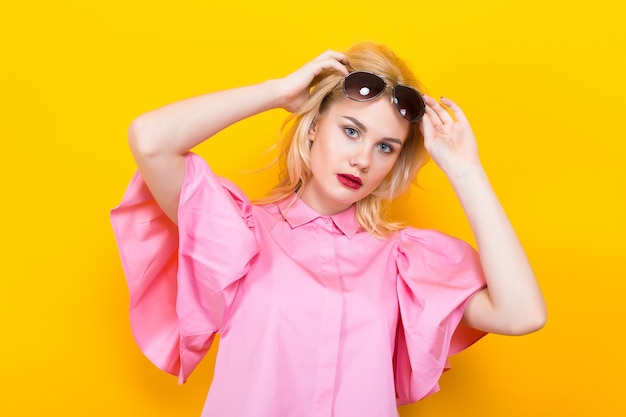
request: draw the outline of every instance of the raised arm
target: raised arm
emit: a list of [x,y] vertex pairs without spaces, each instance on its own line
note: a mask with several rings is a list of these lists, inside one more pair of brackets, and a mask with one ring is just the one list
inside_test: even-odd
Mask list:
[[478,157],[476,141],[467,119],[460,108],[452,100],[442,99],[442,103],[451,109],[454,117],[440,104],[431,97],[425,97],[428,109],[421,126],[425,139],[425,145],[432,158],[448,177],[458,197],[468,219],[477,243],[482,266],[487,280],[487,287],[473,296],[466,306],[464,320],[467,325],[488,332],[511,335],[520,335],[538,330],[544,326],[546,319],[546,306],[536,278],[523,249],[511,224],[492,188]]
[[148,187],[160,206],[172,221],[177,222],[178,202],[184,174],[184,154],[208,138],[230,125],[246,118],[273,108],[283,108],[289,111],[293,111],[308,98],[310,84],[315,76],[325,69],[334,68],[343,73],[347,72],[345,67],[346,59],[342,53],[327,51],[298,70],[284,78],[263,82],[259,84],[211,93],[174,103],[142,115],[133,121],[129,130],[129,144],[139,169]]

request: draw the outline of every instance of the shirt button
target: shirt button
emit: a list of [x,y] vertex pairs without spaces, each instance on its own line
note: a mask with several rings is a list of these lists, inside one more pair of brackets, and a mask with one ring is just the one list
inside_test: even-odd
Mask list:
[[326,224],[330,224],[331,222],[331,218],[325,218],[325,220],[324,220]]

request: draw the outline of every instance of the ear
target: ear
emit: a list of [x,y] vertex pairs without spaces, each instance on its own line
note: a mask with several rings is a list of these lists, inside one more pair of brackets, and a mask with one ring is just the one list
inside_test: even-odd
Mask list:
[[314,142],[313,141],[316,135],[317,129],[317,120],[315,120],[311,125],[308,130],[308,138],[310,142]]

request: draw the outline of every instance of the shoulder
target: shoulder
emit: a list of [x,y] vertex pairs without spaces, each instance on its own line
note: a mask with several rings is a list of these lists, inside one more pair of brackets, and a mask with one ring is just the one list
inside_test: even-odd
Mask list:
[[220,209],[225,210],[231,208],[236,211],[241,215],[246,216],[250,215],[251,211],[251,201],[241,188],[231,181],[214,173],[210,167],[202,157],[196,154],[189,152],[185,156],[185,175],[181,192],[179,204],[179,218],[182,213],[190,210],[200,210],[206,213],[210,213]]
[[207,183],[213,185],[220,185],[224,188],[231,191],[235,194],[245,196],[245,193],[234,183],[228,179],[220,176],[216,174],[202,157],[189,151],[185,156],[185,185],[189,185]]
[[461,239],[437,230],[429,229],[419,229],[412,227],[408,227],[396,232],[400,250],[413,248],[441,254],[448,254],[456,252],[474,251],[474,248],[468,243]]
[[396,263],[401,275],[414,276],[437,276],[454,277],[467,280],[483,282],[480,260],[478,253],[471,245],[460,239],[436,230],[424,230],[412,228],[408,228],[398,232],[399,236],[396,256]]

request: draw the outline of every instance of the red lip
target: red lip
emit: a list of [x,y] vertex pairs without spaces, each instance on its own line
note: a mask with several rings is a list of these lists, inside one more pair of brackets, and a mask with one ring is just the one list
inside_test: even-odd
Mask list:
[[357,190],[358,189],[363,185],[362,180],[358,177],[348,174],[338,174],[337,177],[339,182],[345,186],[349,187],[349,188]]

